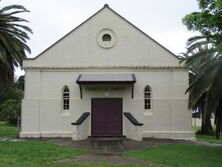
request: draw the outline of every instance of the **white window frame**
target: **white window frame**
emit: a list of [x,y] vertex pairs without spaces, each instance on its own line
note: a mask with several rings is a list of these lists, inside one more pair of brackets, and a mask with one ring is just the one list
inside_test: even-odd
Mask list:
[[148,115],[152,114],[151,110],[152,112],[152,91],[150,86],[148,85],[146,85],[144,89],[144,93],[143,91],[144,97],[144,112],[145,110],[144,114]]
[[62,91],[62,110],[65,111],[69,111],[70,109],[70,91],[68,87],[69,86],[64,86],[63,90]]

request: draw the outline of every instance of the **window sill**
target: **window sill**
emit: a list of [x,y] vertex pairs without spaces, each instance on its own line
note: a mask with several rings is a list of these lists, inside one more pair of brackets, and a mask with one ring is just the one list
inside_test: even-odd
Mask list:
[[149,110],[145,110],[144,113],[145,116],[152,116],[153,114],[153,112]]
[[69,110],[67,111],[68,110],[63,110],[61,114],[63,116],[69,116],[70,114]]

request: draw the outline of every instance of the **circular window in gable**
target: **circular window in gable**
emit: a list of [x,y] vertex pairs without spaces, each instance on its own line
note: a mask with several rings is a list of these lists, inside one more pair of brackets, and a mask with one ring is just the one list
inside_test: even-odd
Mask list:
[[97,42],[100,47],[105,48],[112,48],[116,43],[116,38],[115,34],[112,30],[108,29],[104,29],[100,31],[97,36]]
[[105,34],[102,36],[102,40],[105,41],[111,41],[111,35],[109,34]]

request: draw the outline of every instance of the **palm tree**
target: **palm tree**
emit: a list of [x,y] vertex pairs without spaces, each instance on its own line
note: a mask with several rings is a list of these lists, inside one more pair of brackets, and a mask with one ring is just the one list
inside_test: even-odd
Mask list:
[[7,6],[0,9],[0,88],[2,88],[13,81],[14,77],[14,72],[15,68],[21,66],[22,62],[22,61],[26,56],[26,52],[31,53],[30,49],[26,43],[29,38],[28,33],[32,33],[32,30],[28,27],[20,23],[24,23],[29,21],[22,18],[15,16],[15,15],[20,13],[29,12],[27,9],[20,5],[9,5],[11,6]]
[[[209,53],[210,49],[211,51],[211,46],[208,44],[202,43],[197,45],[193,48],[194,49],[188,48],[188,52],[186,53],[181,54],[181,62],[184,62],[184,60],[186,65],[189,69],[189,72],[190,84],[194,81],[195,77],[199,74],[200,70],[200,68],[204,66],[210,61],[214,59],[214,53]],[[200,97],[196,103],[193,103],[193,100],[194,96],[191,91],[190,93],[189,98],[189,108],[193,110],[198,110],[200,114],[201,112],[202,118],[201,133],[206,135],[211,133],[212,131],[212,127],[210,117],[211,119],[211,114],[210,112],[206,112],[206,93],[205,93]],[[202,56],[197,56],[200,54]]]
[[194,108],[204,102],[206,105],[206,111],[204,117],[213,113],[215,114],[216,134],[217,138],[219,138],[222,128],[222,109],[221,111],[222,105],[222,77],[219,76],[222,74],[222,56],[219,52],[214,43],[209,42],[202,36],[194,37],[188,40],[188,49],[187,53],[182,55],[184,63],[189,67],[193,73],[193,77],[189,87],[186,91],[190,93],[189,107]]

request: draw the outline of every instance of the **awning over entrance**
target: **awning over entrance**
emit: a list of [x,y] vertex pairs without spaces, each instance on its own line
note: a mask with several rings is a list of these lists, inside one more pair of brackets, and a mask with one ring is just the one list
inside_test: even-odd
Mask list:
[[79,75],[79,76],[76,82],[78,84],[134,84],[136,81],[135,75],[133,74],[111,74],[109,75]]
[[131,84],[132,86],[132,97],[133,99],[133,95],[134,85],[136,81],[136,78],[134,74],[105,74],[107,75],[101,74],[95,74],[91,75],[86,74],[82,75],[79,75],[79,76],[76,81],[77,84],[79,84],[80,90],[80,95],[82,99],[82,90],[81,85],[86,84]]

